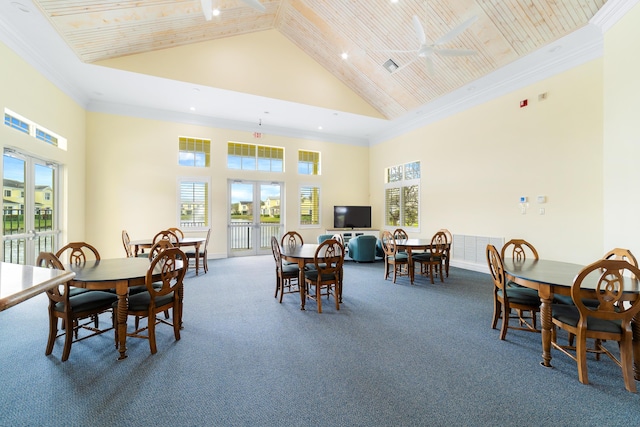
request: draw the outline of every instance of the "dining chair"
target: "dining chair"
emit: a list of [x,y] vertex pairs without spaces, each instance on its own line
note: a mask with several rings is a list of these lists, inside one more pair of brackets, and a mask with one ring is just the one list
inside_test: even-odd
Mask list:
[[176,227],[171,227],[166,230],[173,232],[179,239],[183,239],[184,237],[184,232],[180,229]]
[[[280,242],[282,246],[293,247],[301,245],[304,243],[302,236],[298,232],[294,231],[287,231],[282,237]],[[297,264],[296,262],[288,261],[284,260],[282,264],[288,265]]]
[[396,283],[396,279],[398,275],[409,275],[409,258],[407,253],[403,252],[399,252],[396,243],[394,236],[388,231],[383,231],[381,238],[383,249],[385,254],[384,259],[384,279],[387,280],[389,273],[389,268],[393,265],[393,283]]
[[[187,268],[188,260],[183,252],[178,247],[169,247],[158,252],[156,257],[151,260],[145,279],[146,291],[130,296],[128,300],[128,314],[140,318],[147,318],[147,325],[136,328],[133,332],[127,333],[128,337],[148,339],[151,354],[155,354],[157,350],[155,334],[157,325],[162,323],[173,327],[175,341],[180,340],[180,330],[182,323],[183,295],[183,281]],[[172,319],[160,318],[157,314],[172,310]],[[116,343],[118,343],[118,332],[116,328]],[[154,280],[154,276],[160,276]]]
[[302,237],[298,232],[294,231],[287,231],[282,237],[280,242],[282,246],[298,246],[303,244],[304,242]]
[[[85,242],[69,242],[69,243],[60,248],[54,255],[62,262],[64,257],[68,260],[68,264],[82,264],[87,262],[87,260],[95,260],[99,261],[101,259],[98,250],[93,246]],[[77,295],[82,293],[95,292],[97,291],[82,288],[70,287],[69,291],[71,296]],[[95,328],[99,328],[99,321],[98,316],[94,316]]]
[[322,296],[330,297],[332,295],[335,301],[336,310],[340,309],[339,305],[341,301],[342,289],[341,277],[344,260],[344,248],[340,242],[334,239],[329,239],[321,243],[316,250],[314,258],[314,268],[304,272],[307,299],[316,300],[318,313],[322,313]]
[[448,229],[443,228],[438,231],[445,233],[447,244],[443,260],[446,277],[449,277],[449,269],[451,253],[451,247],[453,243],[453,239],[452,234]]
[[[522,330],[532,332],[541,332],[537,327],[536,315],[540,310],[540,301],[537,291],[522,287],[507,287],[506,276],[502,259],[494,245],[489,244],[486,248],[486,257],[494,286],[493,292],[494,308],[492,323],[492,329],[496,329],[497,324],[500,319],[502,320],[500,335],[501,340],[505,340],[508,329]],[[517,319],[519,323],[516,325],[509,324],[511,319]],[[512,315],[512,310],[516,311],[517,315]],[[524,315],[528,312],[529,316]]]
[[152,240],[152,244],[154,244],[161,239],[168,240],[175,246],[179,243],[179,239],[177,235],[172,231],[168,230],[162,230],[155,235]]
[[[67,281],[45,291],[49,301],[48,307],[49,331],[45,355],[51,355],[56,339],[64,334],[64,345],[61,359],[63,362],[69,359],[72,343],[101,334],[114,328],[98,329],[95,325],[95,318],[100,314],[111,310],[113,304],[117,302],[117,297],[114,293],[102,291],[93,291],[72,295],[70,291],[71,287]],[[56,255],[50,252],[41,252],[37,258],[36,265],[40,267],[64,270],[64,267]],[[87,330],[88,334],[78,337],[78,329]],[[58,334],[58,319],[62,320],[62,333]],[[87,318],[88,322],[80,323]]]
[[122,242],[125,250],[126,256],[126,257],[130,258],[135,256],[134,255],[130,242],[131,242],[130,237],[126,229],[122,229]]
[[276,236],[271,236],[271,243],[272,253],[275,261],[276,281],[275,297],[277,298],[280,294],[279,302],[282,303],[283,295],[286,293],[300,293],[299,274],[299,268],[297,264],[284,264],[281,255],[280,245]]
[[61,260],[68,251],[68,264],[77,264],[84,263],[88,260],[100,260],[100,255],[97,249],[93,246],[85,242],[70,242],[61,248],[54,254]]
[[[209,228],[206,235],[205,242],[201,244],[199,249],[196,253],[196,249],[192,249],[184,251],[185,254],[190,261],[198,258],[202,261],[203,269],[206,275],[208,271],[208,248],[211,232],[211,228]],[[198,275],[198,263],[195,263],[196,267],[196,275]]]
[[429,275],[430,277],[431,284],[434,284],[434,271],[440,278],[441,282],[445,281],[443,275],[444,265],[444,260],[447,248],[447,238],[445,232],[438,231],[432,236],[430,248],[429,250],[412,254],[412,260],[413,266],[409,266],[414,269],[416,265],[420,266],[420,275]]
[[[586,353],[606,354],[621,368],[626,390],[636,393],[636,386],[633,370],[633,334],[631,324],[632,320],[640,310],[640,299],[625,302],[624,286],[640,275],[640,269],[623,259],[601,259],[582,269],[573,282],[570,290],[574,305],[552,304],[552,347],[562,352],[577,363],[579,381],[584,384],[589,384]],[[560,345],[557,341],[557,327],[576,337],[576,345]],[[605,341],[618,341],[619,358],[605,347]],[[600,303],[596,306],[586,305],[583,300],[594,298],[594,288],[596,300]],[[592,347],[588,345],[587,340],[592,340]]]
[[[523,239],[512,239],[503,245],[500,253],[501,259],[511,258],[517,261],[524,261],[527,257],[527,253],[534,259],[539,259],[538,253],[534,246],[529,242]],[[507,284],[508,287],[523,287],[509,280]]]

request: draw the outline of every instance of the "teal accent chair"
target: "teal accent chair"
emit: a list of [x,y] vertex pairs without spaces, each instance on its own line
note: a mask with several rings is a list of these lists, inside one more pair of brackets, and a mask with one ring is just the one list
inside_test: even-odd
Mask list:
[[332,238],[333,234],[322,234],[317,237],[317,243],[320,244],[324,242],[324,241]]
[[359,235],[349,240],[348,245],[348,254],[355,262],[373,262],[376,258],[376,249],[377,237],[370,235]]

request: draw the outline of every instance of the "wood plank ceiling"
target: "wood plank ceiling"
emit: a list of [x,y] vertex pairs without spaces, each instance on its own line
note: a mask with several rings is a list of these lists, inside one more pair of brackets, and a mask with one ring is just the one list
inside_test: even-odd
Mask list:
[[[396,118],[495,70],[584,26],[604,4],[606,0],[400,0],[395,3],[389,0],[260,0],[266,8],[265,14],[255,10],[238,0],[213,0],[223,13],[211,21],[204,20],[200,0],[33,0],[42,12],[82,61],[90,63],[106,59],[271,29],[277,30],[349,87],[388,119]],[[433,55],[433,73],[421,58],[391,75],[383,65],[389,58],[401,67],[415,59],[420,44],[412,24],[413,14],[418,17],[425,31],[427,42],[433,42],[472,16],[479,18],[461,34],[438,48],[475,50],[476,54],[469,56],[447,56]],[[391,50],[411,50],[407,53],[389,52]],[[340,58],[343,52],[350,54],[347,60]]]

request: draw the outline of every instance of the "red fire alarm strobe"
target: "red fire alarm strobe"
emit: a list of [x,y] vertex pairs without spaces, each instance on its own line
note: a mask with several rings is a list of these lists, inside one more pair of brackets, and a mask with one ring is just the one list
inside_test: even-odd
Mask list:
[[528,101],[529,100],[525,99],[521,101],[520,102],[520,108],[526,107],[528,105]]

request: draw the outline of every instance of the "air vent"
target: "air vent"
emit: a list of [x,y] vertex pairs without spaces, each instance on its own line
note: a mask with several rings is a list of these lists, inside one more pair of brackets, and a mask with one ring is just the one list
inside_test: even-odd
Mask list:
[[383,65],[384,68],[391,73],[392,73],[398,69],[399,68],[397,64],[391,59],[388,59]]

